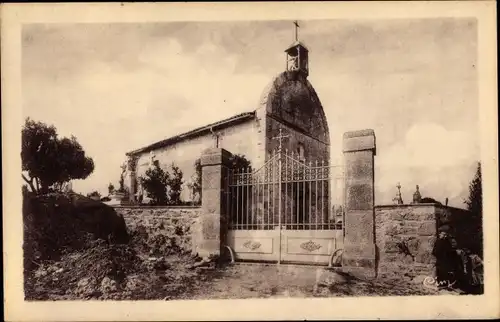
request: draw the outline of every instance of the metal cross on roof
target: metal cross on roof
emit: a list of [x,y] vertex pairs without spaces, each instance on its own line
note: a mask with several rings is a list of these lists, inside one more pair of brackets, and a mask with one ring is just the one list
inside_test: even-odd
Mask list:
[[300,27],[297,20],[294,21],[295,29],[295,41],[298,41],[298,28]]
[[282,150],[282,140],[285,138],[291,137],[288,135],[283,135],[281,126],[279,130],[279,134],[278,136],[271,138],[279,140],[278,151],[279,154]]
[[216,132],[211,129],[212,135],[212,136],[215,140],[215,147],[218,148],[219,148],[220,140],[222,136],[223,135],[219,132]]

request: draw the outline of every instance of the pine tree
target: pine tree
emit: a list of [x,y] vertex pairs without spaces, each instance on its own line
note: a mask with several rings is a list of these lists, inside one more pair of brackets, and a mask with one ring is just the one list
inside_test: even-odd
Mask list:
[[465,203],[467,205],[467,209],[475,215],[482,215],[482,182],[481,169],[481,165],[479,162],[478,164],[475,176],[471,183],[469,185],[469,196]]
[[158,164],[153,165],[155,166],[146,171],[144,177],[140,177],[141,184],[148,193],[154,205],[166,205],[168,201],[167,189],[170,176],[168,172],[163,170]]
[[183,173],[180,169],[180,168],[176,166],[172,163],[171,167],[172,171],[169,177],[168,184],[168,190],[169,204],[173,205],[177,205],[181,204],[180,195],[181,195],[183,180]]
[[482,213],[482,182],[481,165],[482,164],[478,163],[476,173],[473,179],[469,185],[469,195],[468,199],[464,202],[467,206],[467,208],[471,213],[472,218],[470,228],[470,244],[473,251],[483,257],[483,236]]
[[187,185],[191,192],[191,196],[192,200],[195,204],[200,205],[201,203],[202,195],[201,182],[202,178],[202,174],[201,159],[199,158],[197,159],[196,159],[194,164],[195,172],[191,178],[191,180]]

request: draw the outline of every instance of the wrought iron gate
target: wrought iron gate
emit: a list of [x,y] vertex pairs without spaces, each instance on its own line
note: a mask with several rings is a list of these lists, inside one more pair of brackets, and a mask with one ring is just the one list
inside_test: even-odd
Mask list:
[[339,165],[329,165],[324,162],[308,162],[300,159],[298,154],[276,151],[263,167],[255,171],[251,169],[232,169],[228,177],[227,212],[229,216],[229,228],[227,244],[233,251],[237,260],[249,260],[287,262],[300,262],[322,264],[329,264],[332,256],[343,245],[344,185],[343,167]]

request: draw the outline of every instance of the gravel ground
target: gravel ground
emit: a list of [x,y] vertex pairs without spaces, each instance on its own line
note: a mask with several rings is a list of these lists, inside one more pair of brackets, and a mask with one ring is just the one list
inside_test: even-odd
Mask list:
[[[168,300],[183,299],[187,300],[206,299],[292,298],[349,296],[378,296],[456,294],[456,292],[434,290],[424,287],[422,283],[404,279],[381,278],[371,281],[363,281],[337,271],[319,267],[292,265],[258,264],[247,264],[241,263],[218,268],[212,266],[192,268],[192,261],[186,258],[173,255],[152,262],[148,259],[141,260],[137,269],[127,275],[124,281],[116,283],[108,279],[94,285],[84,278],[75,278],[76,272],[81,271],[76,267],[67,270],[60,268],[60,264],[55,263],[43,269],[47,273],[32,280],[33,285],[29,288],[27,300],[69,300],[73,299],[122,300],[149,300],[157,299]],[[67,279],[66,283],[60,283]]]
[[185,298],[196,299],[233,299],[291,297],[321,297],[344,296],[381,296],[404,295],[427,295],[440,294],[435,290],[425,288],[422,284],[400,279],[378,279],[374,281],[363,281],[342,273],[322,268],[305,266],[250,264],[236,264],[216,271],[205,283],[196,285]]

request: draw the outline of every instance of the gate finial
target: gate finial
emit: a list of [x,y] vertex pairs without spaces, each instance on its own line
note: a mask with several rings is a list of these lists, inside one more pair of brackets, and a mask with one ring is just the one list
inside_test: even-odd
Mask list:
[[275,139],[279,140],[278,151],[279,154],[281,154],[282,148],[282,140],[285,138],[291,137],[288,135],[283,135],[282,132],[282,128],[280,127],[279,131],[279,135],[275,137],[272,138]]

